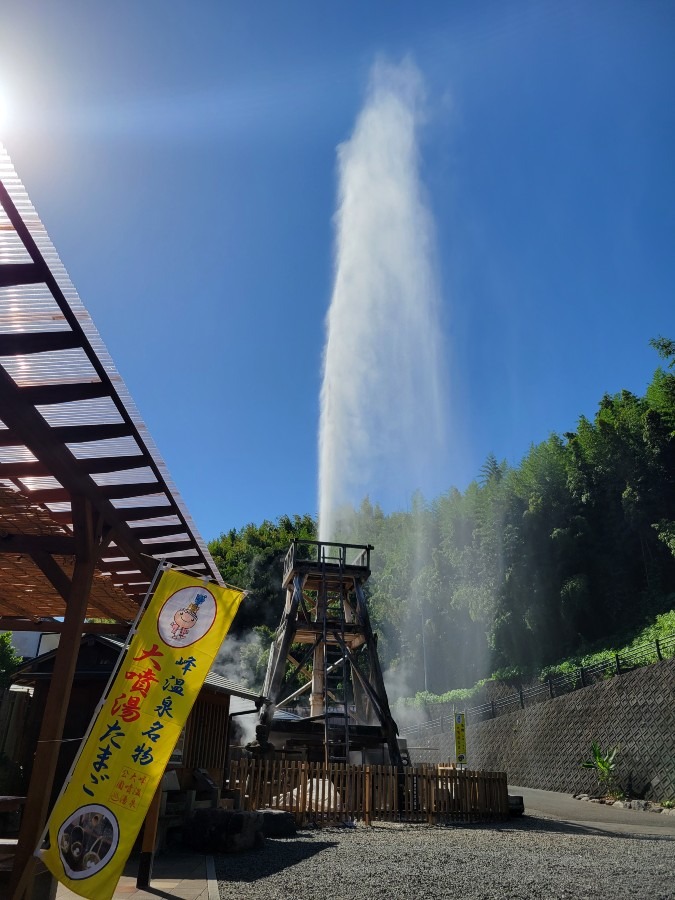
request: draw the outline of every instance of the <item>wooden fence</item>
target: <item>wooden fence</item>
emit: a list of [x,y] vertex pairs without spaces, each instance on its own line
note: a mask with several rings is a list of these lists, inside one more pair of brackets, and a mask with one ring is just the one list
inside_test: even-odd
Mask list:
[[241,810],[281,809],[293,813],[299,826],[310,823],[325,825],[357,820],[370,824],[374,821],[388,821],[437,824],[449,822],[471,822],[504,819],[509,813],[506,773],[457,770],[454,766],[427,765],[418,767],[362,766],[291,761],[243,759],[231,762],[228,787],[239,793]]
[[16,758],[26,725],[29,709],[32,697],[27,691],[0,690],[0,753],[12,759]]

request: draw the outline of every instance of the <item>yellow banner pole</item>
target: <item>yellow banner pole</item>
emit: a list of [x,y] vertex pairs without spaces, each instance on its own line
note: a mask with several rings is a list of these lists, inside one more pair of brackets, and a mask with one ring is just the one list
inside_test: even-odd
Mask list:
[[137,877],[137,888],[143,888],[149,887],[152,875],[160,809],[162,792],[162,785],[161,780],[146,815],[143,830],[142,844]]
[[[98,716],[108,697],[111,688],[126,656],[127,651],[143,614],[149,603],[158,580],[165,570],[170,568],[171,564],[161,559],[150,583],[135,619],[132,624],[123,646],[100,699],[95,709],[84,736],[81,741],[81,747],[84,747],[89,738]],[[73,772],[80,756],[76,754],[55,802],[55,806],[61,799],[71,779]],[[39,859],[41,855],[41,849],[47,836],[50,821],[46,821],[45,825],[40,839],[33,855]]]
[[185,575],[177,571],[165,570],[121,660],[118,670],[78,756],[65,790],[55,805],[48,824],[48,846],[39,856],[58,879],[81,896],[98,900],[111,898],[132,846],[161,783],[161,777],[203,683],[244,595],[242,591],[210,583],[209,578]]

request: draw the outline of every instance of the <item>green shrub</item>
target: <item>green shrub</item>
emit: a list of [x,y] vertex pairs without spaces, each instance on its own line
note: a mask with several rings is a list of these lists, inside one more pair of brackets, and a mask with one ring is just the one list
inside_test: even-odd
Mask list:
[[616,783],[616,766],[615,759],[620,749],[617,747],[604,753],[603,752],[599,743],[593,742],[591,747],[592,755],[591,759],[583,761],[580,765],[583,768],[590,769],[595,772],[599,786],[603,791],[611,796],[619,796],[621,793]]

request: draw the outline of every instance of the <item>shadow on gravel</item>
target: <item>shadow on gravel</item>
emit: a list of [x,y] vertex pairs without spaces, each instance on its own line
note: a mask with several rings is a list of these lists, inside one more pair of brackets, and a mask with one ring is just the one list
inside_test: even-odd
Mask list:
[[580,835],[599,836],[624,840],[628,839],[632,841],[652,841],[656,840],[675,841],[671,835],[641,834],[629,832],[624,833],[609,831],[604,828],[596,828],[590,825],[574,824],[526,814],[520,818],[514,819],[503,825],[493,826],[495,830],[504,832],[514,831],[521,832],[525,831],[541,833],[553,833],[569,835]]
[[271,876],[289,867],[308,859],[324,850],[337,846],[336,842],[329,840],[283,839],[267,838],[262,848],[247,853],[222,855],[215,857],[216,873],[219,881],[228,882],[251,882]]

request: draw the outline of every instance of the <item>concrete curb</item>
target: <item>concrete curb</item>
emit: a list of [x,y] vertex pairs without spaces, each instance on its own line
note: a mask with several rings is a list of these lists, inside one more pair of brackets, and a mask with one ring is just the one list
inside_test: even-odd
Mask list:
[[208,900],[219,900],[219,893],[218,882],[216,876],[214,856],[210,855],[206,855],[206,876],[208,891]]

